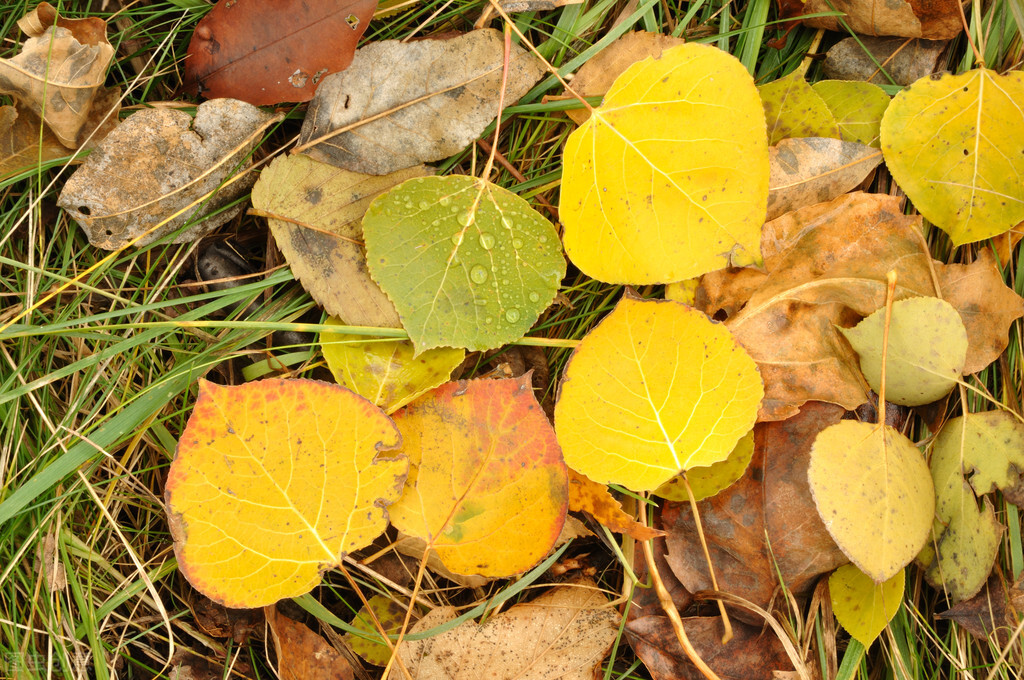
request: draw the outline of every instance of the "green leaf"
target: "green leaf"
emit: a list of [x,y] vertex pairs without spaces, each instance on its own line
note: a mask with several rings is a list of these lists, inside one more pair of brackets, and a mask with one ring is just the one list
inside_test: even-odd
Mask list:
[[902,569],[884,583],[877,584],[868,576],[852,565],[844,565],[836,570],[829,578],[829,588],[833,611],[839,622],[850,635],[868,648],[897,612],[902,602],[905,585],[905,573]]
[[[960,377],[967,357],[968,341],[966,329],[958,312],[947,301],[930,297],[918,297],[895,302],[892,306],[886,358],[886,400],[897,404],[915,406],[931,403],[950,393]],[[876,393],[880,393],[885,308],[871,314],[852,329],[840,329],[860,358],[860,367],[869,384]]]
[[882,118],[890,102],[889,96],[878,86],[870,83],[857,81],[826,80],[815,83],[812,88],[822,99],[828,107],[837,121],[842,140],[856,142],[878,148],[880,144],[880,127]]
[[834,115],[821,97],[804,79],[803,73],[799,69],[786,76],[770,83],[758,87],[763,104],[770,146],[786,138],[819,137],[840,138],[840,130]]
[[487,181],[465,176],[413,178],[374,200],[362,221],[371,275],[392,300],[418,352],[440,346],[487,350],[518,340],[533,326],[542,311],[550,304],[566,271],[555,227],[516,195]]

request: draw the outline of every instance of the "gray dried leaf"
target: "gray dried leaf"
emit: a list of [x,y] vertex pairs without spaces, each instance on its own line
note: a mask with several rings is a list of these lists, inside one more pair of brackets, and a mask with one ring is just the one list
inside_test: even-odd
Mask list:
[[866,145],[829,138],[810,137],[785,139],[769,149],[770,177],[767,220],[772,220],[786,213],[805,206],[829,201],[857,187],[882,160],[880,150]]

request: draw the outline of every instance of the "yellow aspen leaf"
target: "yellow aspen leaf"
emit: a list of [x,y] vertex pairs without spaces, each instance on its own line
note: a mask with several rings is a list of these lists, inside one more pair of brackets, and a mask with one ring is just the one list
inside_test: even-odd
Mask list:
[[777,80],[758,87],[765,114],[769,144],[774,145],[784,139],[810,137],[840,138],[840,129],[835,117],[823,99],[806,81],[802,72],[797,70]]
[[859,81],[825,80],[812,85],[813,90],[820,96],[834,116],[839,127],[841,138],[845,141],[859,143],[877,148],[881,145],[879,140],[881,120],[890,102],[889,96],[878,86],[871,83]]
[[741,437],[751,430],[764,392],[757,366],[724,326],[709,320],[704,314],[674,302],[624,297],[613,311],[581,341],[568,363],[555,408],[555,427],[567,464],[600,484],[617,483],[635,490],[653,490],[683,470],[710,465],[726,459]]
[[586,512],[603,525],[613,531],[626,534],[639,541],[648,540],[665,534],[661,531],[642,525],[623,510],[622,506],[611,494],[605,485],[599,484],[570,468],[569,472],[569,510]]
[[409,465],[404,455],[382,453],[396,448],[401,440],[393,422],[373,404],[342,387],[315,381],[274,379],[228,388],[201,380],[199,395],[171,466],[165,491],[170,526],[179,567],[192,585],[209,598],[231,608],[257,607],[305,594],[320,582],[322,571],[339,565],[344,555],[371,543],[388,525],[386,506],[398,498]]
[[868,648],[897,612],[902,602],[905,584],[905,573],[902,569],[882,584],[876,583],[854,565],[849,564],[838,568],[829,578],[829,589],[833,610],[839,622],[850,635]]
[[501,577],[522,573],[538,562],[555,545],[564,521],[568,504],[567,472],[551,425],[535,398],[529,374],[515,379],[448,382],[393,415],[404,441],[400,450],[410,458],[410,472],[402,497],[390,508],[392,523],[400,532],[425,539],[447,568],[457,573]]
[[613,84],[600,108],[566,140],[560,210],[564,226],[564,243],[568,256],[585,274],[605,282],[641,284],[679,281],[727,266],[739,254],[760,261],[760,230],[765,216],[768,186],[768,154],[763,111],[753,80],[738,60],[717,48],[691,43],[663,51],[659,59],[647,58],[629,67]]
[[887,581],[912,561],[927,541],[931,529],[935,506],[935,494],[931,475],[922,455],[912,442],[892,427],[848,420],[840,422],[821,431],[815,439],[808,468],[808,480],[819,515],[836,543],[857,567],[877,583]]
[[678,502],[687,502],[689,497],[683,475],[685,474],[695,501],[700,501],[714,496],[731,486],[743,476],[751,462],[754,451],[754,432],[752,429],[748,434],[742,437],[726,459],[707,467],[696,467],[671,479],[657,488],[653,493],[659,497]]
[[881,146],[886,163],[894,178],[922,215],[949,235],[956,246],[1005,233],[1024,219],[1024,107],[1024,73],[1014,70],[1002,76],[988,69],[976,69],[962,74],[922,78],[896,96],[885,113],[881,127]]

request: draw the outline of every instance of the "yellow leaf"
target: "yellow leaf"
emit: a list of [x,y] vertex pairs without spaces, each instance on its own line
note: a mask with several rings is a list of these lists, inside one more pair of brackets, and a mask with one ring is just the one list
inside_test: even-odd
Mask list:
[[715,48],[693,43],[665,50],[659,59],[646,59],[631,66],[615,82],[601,106],[566,142],[560,212],[564,225],[564,245],[571,260],[587,275],[606,282],[641,284],[680,281],[729,265],[731,258],[744,252],[759,261],[760,230],[765,216],[768,186],[768,155],[763,110],[752,79],[737,59]]
[[853,565],[844,565],[836,570],[829,578],[829,589],[833,610],[839,622],[848,633],[866,647],[870,646],[898,610],[903,598],[905,583],[905,573],[902,569],[882,584],[877,584]]
[[[752,429],[748,434],[741,438],[736,446],[726,459],[707,467],[696,467],[684,473],[696,502],[713,497],[742,478],[752,459],[754,451],[754,433]],[[689,497],[682,473],[658,487],[653,493],[662,498],[679,502],[687,502]]]
[[345,554],[370,544],[387,526],[386,506],[397,498],[409,464],[404,456],[380,453],[396,448],[401,439],[392,421],[368,401],[339,386],[307,380],[266,380],[228,388],[201,380],[199,396],[178,447],[166,484],[167,509],[179,567],[193,586],[216,602],[235,608],[264,606],[309,592],[320,580],[323,571],[338,565]]
[[961,74],[922,78],[896,96],[882,118],[881,137],[883,156],[893,176],[921,214],[949,235],[956,246],[1005,233],[1024,219],[1024,110],[1024,73],[1015,70],[1002,76],[985,68]]
[[784,139],[811,137],[840,138],[840,129],[835,117],[824,100],[805,80],[802,72],[797,70],[775,81],[763,85],[758,88],[763,104],[767,126],[769,144],[774,145]]
[[556,430],[567,464],[600,484],[617,483],[638,491],[655,489],[683,470],[723,461],[752,426],[764,391],[755,363],[735,341],[726,328],[697,311],[670,301],[640,300],[627,297],[577,346],[566,369],[555,409]]
[[403,438],[402,450],[410,459],[409,477],[402,496],[390,509],[392,522],[400,532],[425,539],[449,569],[456,573],[503,577],[521,573],[536,564],[555,544],[565,518],[568,500],[567,473],[552,428],[534,396],[529,376],[514,379],[462,381],[445,384],[393,415]]
[[867,82],[835,80],[826,80],[815,83],[812,88],[822,99],[836,119],[843,140],[876,147],[880,147],[879,132],[882,117],[890,102],[889,96],[878,86]]

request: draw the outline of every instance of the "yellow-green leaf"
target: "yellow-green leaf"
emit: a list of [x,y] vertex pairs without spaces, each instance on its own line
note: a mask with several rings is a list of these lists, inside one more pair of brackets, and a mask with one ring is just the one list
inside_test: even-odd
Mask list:
[[425,539],[449,570],[457,573],[504,577],[528,570],[556,544],[568,506],[568,474],[551,425],[534,396],[529,375],[516,379],[462,381],[444,384],[393,415],[403,439],[401,450],[410,460],[409,478],[400,500],[390,508],[392,524],[403,533]]
[[[407,612],[405,607],[393,597],[381,595],[373,595],[359,611],[351,623],[353,627],[376,639],[370,639],[349,633],[344,636],[345,641],[354,653],[368,663],[378,666],[386,666],[391,656],[391,650],[380,637],[380,633],[374,624],[371,612],[387,633],[398,633],[404,622]],[[415,611],[410,621],[414,624],[419,617]]]
[[[934,402],[950,392],[961,376],[967,355],[968,343],[967,331],[957,310],[945,300],[931,297],[918,297],[895,302],[892,306],[886,358],[886,400],[901,405],[916,406]],[[858,355],[862,372],[875,393],[880,392],[885,312],[884,308],[871,314],[852,329],[840,329]]]
[[962,74],[922,78],[896,96],[883,117],[881,129],[882,152],[892,175],[922,215],[949,235],[956,246],[1004,233],[1024,219],[1024,106],[1024,73],[1014,70],[1003,76],[986,69],[976,69]]
[[879,87],[871,83],[859,81],[826,80],[815,83],[812,87],[828,107],[837,121],[842,140],[880,147],[879,141],[881,120],[890,102],[889,96]]
[[[320,335],[321,348],[328,366],[337,382],[368,399],[387,413],[392,413],[424,393],[448,380],[452,371],[464,360],[464,349],[440,348],[425,351],[417,356],[410,340],[382,339],[368,339],[363,336],[325,332]],[[342,325],[341,321],[329,317],[326,325]]]
[[763,113],[752,78],[737,59],[713,47],[691,43],[665,50],[658,59],[647,58],[629,67],[615,82],[599,108],[566,142],[560,204],[566,253],[585,274],[606,282],[639,284],[681,281],[729,265],[731,258],[742,253],[760,261],[760,231],[765,215],[768,186],[768,156]]
[[890,579],[916,556],[927,541],[933,521],[935,498],[931,475],[920,452],[911,441],[891,427],[853,421],[843,421],[821,431],[814,441],[808,471],[808,479],[819,515],[838,546],[860,569],[878,584]]
[[[743,476],[752,458],[754,451],[754,434],[753,430],[740,440],[727,459],[706,467],[696,467],[684,473],[692,491],[695,502],[714,496],[729,487]],[[677,475],[657,488],[653,493],[660,497],[679,502],[687,502],[689,498],[682,475]]]
[[643,300],[624,297],[610,314],[582,340],[569,361],[555,407],[555,427],[567,464],[600,484],[617,483],[635,490],[653,490],[682,471],[723,461],[753,425],[764,390],[755,363],[724,326],[712,321],[700,312],[671,301]]
[[786,138],[817,137],[840,138],[840,129],[833,114],[823,99],[805,80],[802,72],[797,70],[782,78],[758,87],[764,110],[770,146]]
[[401,438],[392,421],[369,401],[339,386],[315,381],[274,379],[228,388],[201,380],[199,396],[182,437],[166,483],[167,510],[179,567],[193,586],[209,598],[228,607],[258,607],[307,593],[320,582],[323,571],[339,565],[345,554],[370,544],[388,525],[386,506],[398,498],[409,465],[405,456],[381,453],[397,448]]
[[868,648],[897,612],[902,602],[905,584],[905,573],[902,569],[882,584],[876,583],[853,565],[844,565],[836,570],[829,578],[829,589],[833,610],[839,622],[850,635]]

